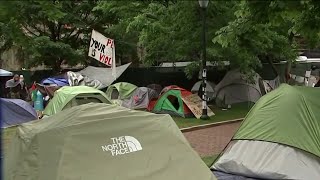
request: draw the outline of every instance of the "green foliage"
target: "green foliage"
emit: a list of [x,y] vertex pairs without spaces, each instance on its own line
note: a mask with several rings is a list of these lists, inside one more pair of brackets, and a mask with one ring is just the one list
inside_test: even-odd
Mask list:
[[[96,5],[96,1],[49,1],[28,0],[24,1],[0,1],[0,10],[5,10],[0,13],[2,42],[5,45],[13,45],[21,47],[26,55],[28,66],[34,66],[42,64],[48,65],[58,71],[62,62],[72,65],[79,63],[84,63],[86,59],[87,44],[89,43],[90,35],[92,28],[99,30],[103,30],[103,24],[108,22],[100,15],[100,11],[92,11]],[[3,50],[9,47],[3,46]]]
[[[194,61],[186,69],[186,74],[190,77],[200,69],[202,21],[200,8],[197,1],[157,0],[135,1],[64,1],[54,0],[50,1],[30,0],[23,1],[0,1],[0,52],[13,45],[20,46],[29,57],[29,65],[45,64],[57,69],[63,61],[69,64],[84,63],[87,59],[87,51],[91,30],[94,29],[115,40],[117,58],[127,58],[133,60],[138,59],[146,65],[154,65],[167,61]],[[320,22],[320,2],[314,0],[306,1],[302,0],[298,1],[268,0],[260,1],[241,0],[243,1],[210,1],[207,10],[207,60],[213,62],[230,61],[232,67],[236,67],[249,74],[250,70],[258,67],[265,62],[278,62],[284,60],[294,61],[297,55],[298,42],[296,42],[295,37],[306,39],[310,47],[317,47],[320,40],[319,32]]]

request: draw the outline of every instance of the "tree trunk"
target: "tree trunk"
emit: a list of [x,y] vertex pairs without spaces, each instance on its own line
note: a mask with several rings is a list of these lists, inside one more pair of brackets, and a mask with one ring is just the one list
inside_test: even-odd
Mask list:
[[61,59],[57,60],[56,61],[56,62],[52,68],[53,68],[54,73],[60,73],[61,71],[61,63],[64,61]]
[[279,76],[279,73],[276,68],[273,62],[270,58],[270,57],[267,56],[267,60],[269,64],[270,65],[271,65],[272,70],[276,77]]
[[[287,61],[285,72],[285,83],[288,83],[290,79],[290,74],[292,62],[291,61]],[[295,35],[291,32],[288,38],[290,45],[292,44],[294,36]]]

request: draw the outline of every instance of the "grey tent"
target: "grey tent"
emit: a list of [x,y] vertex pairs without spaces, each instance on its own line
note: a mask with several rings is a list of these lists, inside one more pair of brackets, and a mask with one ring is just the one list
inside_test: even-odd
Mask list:
[[156,91],[158,95],[159,95],[163,88],[162,87],[160,84],[149,84],[147,87]]
[[158,97],[158,95],[156,91],[152,89],[145,87],[139,87],[134,91],[129,99],[126,99],[122,101],[122,106],[125,107],[132,109],[145,109],[148,107],[149,103],[152,99],[157,99]]
[[251,102],[255,103],[260,97],[266,93],[262,79],[259,74],[255,73],[253,78],[253,82],[250,82],[250,81],[246,79],[245,75],[240,72],[239,69],[235,69],[237,70],[232,70],[228,72],[227,73],[221,81],[215,86],[215,90],[214,95],[215,96],[217,105],[219,106],[222,104],[228,104],[226,105],[244,102]]
[[4,179],[9,180],[102,180],[108,179],[113,180],[211,180],[216,179],[209,169],[189,144],[173,120],[169,115],[162,115],[139,111],[130,110],[126,108],[115,105],[110,105],[99,103],[91,103],[70,108],[45,119],[31,123],[25,124],[19,127],[4,158]]
[[[99,84],[98,89],[101,89],[106,87],[112,84],[117,78],[121,76],[121,74],[132,64],[130,63],[124,65],[116,67],[116,77],[115,79],[112,75],[112,69],[110,68],[106,68],[89,66],[79,72],[81,75],[82,76],[86,77],[94,81],[97,81],[101,83],[102,84]],[[97,84],[98,84],[97,82],[92,82],[90,83]]]
[[[212,100],[214,97],[214,89],[216,85],[213,82],[207,81],[206,87],[207,97],[210,99],[208,100]],[[199,95],[199,92],[203,92],[202,91],[201,87],[202,88],[201,84],[202,86],[202,81],[197,81],[199,82],[195,83],[191,90],[192,93],[198,93]]]
[[263,80],[263,82],[266,92],[269,92],[275,89],[280,86],[280,78],[278,75],[275,79],[271,80]]

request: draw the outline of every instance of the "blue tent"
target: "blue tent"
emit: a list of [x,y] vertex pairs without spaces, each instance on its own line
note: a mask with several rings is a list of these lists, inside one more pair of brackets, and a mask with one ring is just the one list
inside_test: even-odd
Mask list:
[[53,77],[45,79],[41,82],[41,84],[46,85],[54,84],[58,86],[69,86],[69,83],[67,79],[63,78],[56,77]]
[[0,105],[1,109],[0,110],[1,124],[1,128],[6,128],[12,126],[18,125],[23,123],[38,119],[36,111],[33,108],[30,104],[22,100],[18,99],[12,99],[0,98]]

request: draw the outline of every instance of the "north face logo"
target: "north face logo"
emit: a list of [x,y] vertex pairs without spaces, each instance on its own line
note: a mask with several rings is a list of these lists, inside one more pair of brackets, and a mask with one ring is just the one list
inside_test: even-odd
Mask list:
[[117,137],[111,138],[111,139],[113,143],[108,145],[105,145],[101,146],[102,150],[105,152],[110,151],[113,157],[114,156],[121,155],[133,152],[142,150],[142,147],[139,141],[135,138],[131,136],[119,136],[121,137]]

